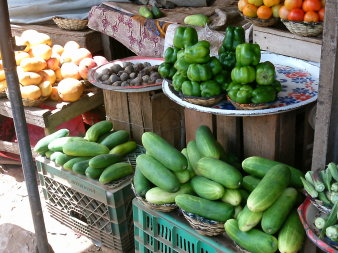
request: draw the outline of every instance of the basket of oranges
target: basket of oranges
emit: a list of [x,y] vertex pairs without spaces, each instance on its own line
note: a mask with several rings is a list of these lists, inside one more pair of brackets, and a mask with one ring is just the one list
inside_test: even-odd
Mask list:
[[325,0],[285,0],[284,4],[280,7],[279,14],[281,19],[283,23],[290,32],[297,35],[304,36],[317,36],[321,34],[323,30],[323,25],[325,9]]
[[247,20],[257,26],[264,26],[262,27],[272,26],[279,22],[279,10],[281,6],[280,1],[282,0],[239,0],[238,4],[238,8],[242,15]]

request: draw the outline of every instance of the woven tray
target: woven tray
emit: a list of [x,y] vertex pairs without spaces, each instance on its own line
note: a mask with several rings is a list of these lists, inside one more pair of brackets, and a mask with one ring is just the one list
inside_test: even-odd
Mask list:
[[268,103],[254,104],[253,103],[247,104],[241,104],[236,102],[232,100],[231,100],[229,96],[227,96],[228,101],[237,109],[240,110],[257,110],[266,109],[272,106],[273,102]]
[[211,220],[200,216],[195,214],[189,213],[183,210],[181,210],[185,218],[189,223],[191,227],[195,229],[199,234],[209,236],[217,236],[223,233],[224,233],[224,222],[220,222]]
[[297,35],[306,37],[311,36],[316,36],[320,35],[323,31],[323,22],[317,22],[319,23],[311,22],[298,22],[294,21],[282,20],[283,23],[290,32]]
[[280,19],[278,18],[273,17],[268,19],[253,18],[244,16],[240,11],[241,16],[248,21],[253,24],[257,26],[263,27],[267,27],[272,26],[280,22]]
[[58,27],[62,29],[69,30],[82,30],[86,28],[88,23],[88,20],[73,19],[69,19],[60,17],[53,17],[53,20]]

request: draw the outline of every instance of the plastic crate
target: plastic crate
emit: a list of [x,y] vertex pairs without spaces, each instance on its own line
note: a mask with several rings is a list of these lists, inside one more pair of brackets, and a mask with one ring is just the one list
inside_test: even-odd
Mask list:
[[184,218],[178,211],[167,213],[157,212],[146,207],[136,199],[133,199],[133,206],[134,233],[135,239],[135,252],[146,253],[158,252],[167,253],[216,253],[214,252],[231,253],[240,252],[235,246],[234,244],[225,234],[217,237],[207,237],[199,234],[191,228]]

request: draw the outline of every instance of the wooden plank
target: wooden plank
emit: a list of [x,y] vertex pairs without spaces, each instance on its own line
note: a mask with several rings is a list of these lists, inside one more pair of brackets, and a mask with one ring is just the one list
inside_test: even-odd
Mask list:
[[312,166],[312,170],[316,170],[324,167],[329,161],[338,162],[338,133],[337,129],[338,115],[338,56],[337,52],[338,42],[338,2],[335,0],[327,0],[326,2],[323,38],[323,45],[321,55],[320,82],[320,87],[318,96],[316,118],[313,154]]
[[102,33],[101,32],[101,37],[103,48],[104,55],[107,60],[110,61],[113,59],[113,54],[111,48],[110,38],[109,36]]
[[195,133],[197,129],[200,125],[204,125],[208,126],[213,132],[213,115],[208,113],[204,113],[189,109],[185,108],[184,111],[185,122],[186,134],[186,143],[187,143],[192,140],[195,139]]
[[0,140],[0,150],[3,151],[15,154],[20,154],[19,145],[20,144],[12,142],[4,141]]

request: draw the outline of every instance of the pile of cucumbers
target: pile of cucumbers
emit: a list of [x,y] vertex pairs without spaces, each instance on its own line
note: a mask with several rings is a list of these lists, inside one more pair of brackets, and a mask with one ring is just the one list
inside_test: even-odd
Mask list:
[[107,184],[113,181],[134,173],[134,170],[130,163],[123,162],[124,158],[127,154],[132,152],[137,148],[137,144],[133,141],[129,141],[130,137],[128,132],[123,130],[113,131],[113,124],[109,121],[100,121],[89,128],[84,137],[69,137],[69,129],[61,129],[45,137],[38,141],[34,148],[35,151],[55,162],[58,165],[77,174],[85,175],[89,178],[94,179],[98,179],[100,183]]

